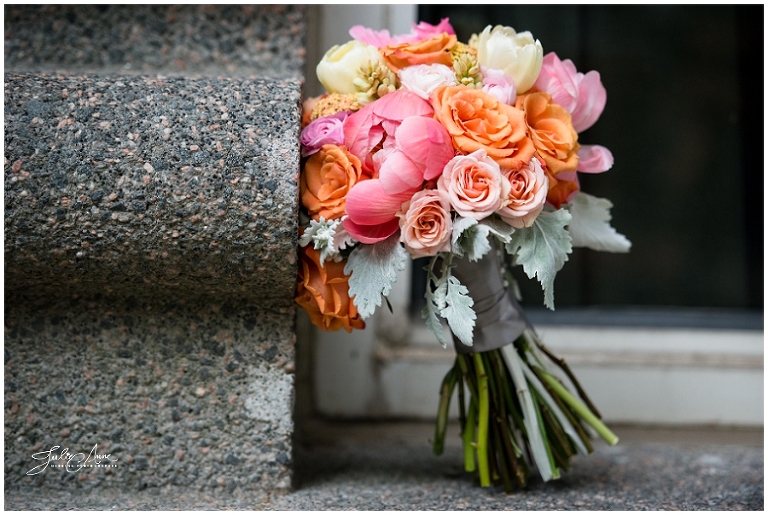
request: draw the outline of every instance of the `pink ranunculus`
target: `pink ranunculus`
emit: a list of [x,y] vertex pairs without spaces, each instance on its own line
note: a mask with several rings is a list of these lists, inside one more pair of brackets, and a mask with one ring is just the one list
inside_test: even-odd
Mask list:
[[405,119],[414,116],[432,117],[434,111],[430,103],[411,91],[402,89],[386,95],[350,115],[344,122],[344,142],[351,153],[355,155],[362,161],[364,170],[368,172],[373,170],[372,152],[382,141],[383,137],[394,135],[397,128]]
[[516,90],[513,79],[507,75],[503,70],[494,69],[481,66],[480,68],[483,79],[483,84],[482,91],[487,93],[493,96],[503,103],[509,105],[514,105],[516,98]]
[[380,48],[390,45],[395,45],[403,43],[411,43],[431,38],[444,32],[451,35],[456,33],[450,24],[448,18],[443,18],[439,25],[434,25],[424,22],[417,24],[412,24],[412,31],[408,34],[391,36],[388,30],[375,30],[359,25],[353,26],[349,31],[350,36],[357,41]]
[[479,220],[491,215],[501,207],[503,199],[506,199],[509,193],[509,183],[503,178],[498,163],[491,159],[484,150],[480,149],[470,154],[456,156],[445,166],[443,173],[438,180],[438,189],[448,194],[452,208],[462,216]]
[[548,186],[548,179],[538,159],[534,157],[530,162],[517,171],[509,170],[501,170],[510,185],[510,189],[504,206],[498,212],[501,218],[511,226],[518,229],[531,226],[538,215],[542,210],[547,200]]
[[603,111],[607,98],[607,93],[600,80],[600,74],[596,71],[591,71],[586,74],[577,72],[576,68],[572,61],[568,60],[561,61],[553,51],[543,57],[543,65],[534,86],[539,90],[548,93],[552,98],[553,102],[562,106],[571,114],[573,126],[577,133],[583,132],[595,123]]
[[432,92],[438,87],[442,85],[452,86],[458,84],[454,71],[446,65],[436,63],[427,65],[425,64],[409,66],[400,70],[398,74],[402,87],[415,93],[425,100],[429,100]]
[[302,130],[300,138],[301,146],[301,153],[304,158],[317,152],[326,144],[342,145],[344,141],[343,121],[350,115],[350,111],[344,111],[335,114],[318,118],[311,122]]
[[582,145],[578,152],[579,161],[577,171],[584,173],[601,173],[607,171],[613,166],[614,160],[612,153],[605,147],[598,145]]
[[451,248],[452,223],[450,202],[446,193],[438,190],[422,190],[413,195],[409,202],[404,203],[400,212],[398,212],[399,226],[401,231],[400,238],[409,254],[415,259],[420,257],[433,256],[440,252],[449,252]]

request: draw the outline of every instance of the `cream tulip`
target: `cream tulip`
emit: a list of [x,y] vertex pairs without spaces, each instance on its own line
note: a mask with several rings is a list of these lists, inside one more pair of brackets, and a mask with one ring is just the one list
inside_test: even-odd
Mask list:
[[514,80],[514,85],[518,94],[524,93],[532,87],[538,76],[542,66],[543,58],[543,49],[541,43],[534,39],[529,31],[517,33],[514,29],[500,25],[492,28],[489,24],[480,35],[474,34],[470,40],[469,45],[477,50],[477,57],[479,64],[489,68],[502,70]]
[[356,79],[367,81],[368,77],[366,73],[371,67],[376,68],[379,64],[386,66],[376,47],[353,40],[341,46],[336,45],[329,49],[317,66],[316,71],[319,80],[329,93],[356,94],[361,91],[355,83]]

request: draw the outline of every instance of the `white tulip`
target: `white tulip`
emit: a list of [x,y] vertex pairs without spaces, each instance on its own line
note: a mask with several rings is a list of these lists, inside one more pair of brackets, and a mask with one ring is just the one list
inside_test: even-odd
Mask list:
[[538,40],[534,40],[530,32],[517,33],[514,29],[500,25],[492,28],[489,24],[481,34],[472,36],[470,40],[470,46],[477,49],[479,64],[491,68],[502,70],[514,80],[514,85],[518,94],[524,93],[532,87],[538,76],[543,62],[543,49],[541,44]]
[[440,64],[432,64],[430,65],[417,65],[411,66],[401,69],[398,73],[401,84],[404,88],[414,92],[424,99],[428,101],[433,90],[442,85],[454,86],[458,84],[454,72],[447,66]]
[[352,94],[358,93],[359,89],[355,84],[355,79],[367,80],[366,71],[373,67],[385,64],[376,47],[354,40],[340,46],[336,45],[329,49],[317,66],[316,71],[319,80],[329,93]]

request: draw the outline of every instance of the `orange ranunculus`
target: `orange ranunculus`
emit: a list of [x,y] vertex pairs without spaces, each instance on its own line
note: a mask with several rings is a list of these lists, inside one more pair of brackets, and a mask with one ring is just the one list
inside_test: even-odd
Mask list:
[[320,255],[310,244],[300,249],[299,279],[295,301],[305,309],[313,324],[323,330],[334,331],[344,328],[347,332],[351,332],[352,328],[361,329],[366,327],[348,293],[349,286],[347,277],[343,271],[346,262],[335,262],[327,260],[320,266]]
[[[547,194],[547,201],[558,209],[565,203],[569,202],[574,193],[579,192],[580,186],[576,178],[576,172],[569,173],[567,172],[559,176],[559,178],[554,175],[545,167],[545,173],[549,182],[549,186]],[[574,175],[573,179],[569,176]]]
[[551,98],[548,94],[541,92],[535,92],[516,97],[516,107],[524,111],[529,133],[537,152],[545,162],[552,175],[556,175],[561,172],[575,171],[578,164],[578,136],[573,127],[570,113],[560,105],[552,103]]
[[502,168],[518,170],[532,159],[535,150],[532,142],[526,133],[526,126],[523,112],[515,107],[504,104],[493,96],[479,90],[465,86],[440,86],[433,91],[431,99],[435,112],[435,117],[447,129],[453,140],[455,147],[467,154],[481,149]]
[[300,180],[301,200],[313,219],[318,220],[321,216],[328,220],[338,219],[346,214],[346,197],[350,189],[360,181],[371,177],[363,174],[360,160],[348,151],[346,147],[331,144],[327,144],[309,158],[305,164]]
[[409,66],[423,64],[443,64],[450,67],[453,63],[451,48],[457,43],[457,36],[443,33],[431,38],[416,42],[404,43],[387,46],[379,49],[380,53],[390,70],[396,73],[401,69]]

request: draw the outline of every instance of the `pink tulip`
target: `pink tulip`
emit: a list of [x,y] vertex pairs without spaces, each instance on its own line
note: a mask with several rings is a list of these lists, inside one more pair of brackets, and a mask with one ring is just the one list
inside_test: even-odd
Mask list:
[[554,103],[559,104],[571,113],[573,126],[577,133],[582,132],[592,126],[597,120],[605,107],[607,96],[606,91],[601,82],[599,72],[591,71],[586,74],[577,72],[575,65],[569,60],[561,61],[553,51],[543,57],[543,64],[535,84],[536,88],[550,95]]
[[579,161],[577,171],[585,173],[601,173],[607,171],[613,166],[614,160],[611,152],[605,147],[598,145],[582,145],[578,152]]

